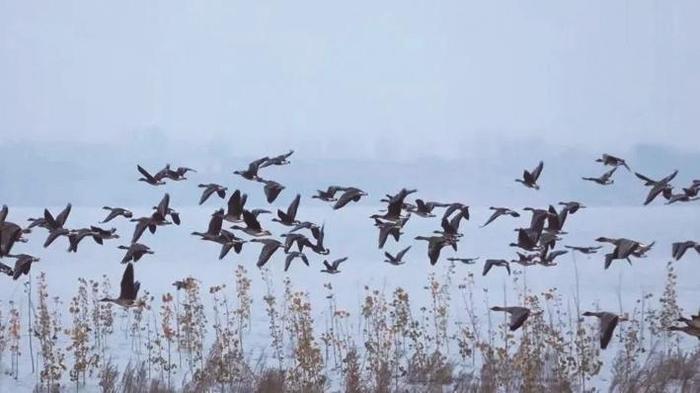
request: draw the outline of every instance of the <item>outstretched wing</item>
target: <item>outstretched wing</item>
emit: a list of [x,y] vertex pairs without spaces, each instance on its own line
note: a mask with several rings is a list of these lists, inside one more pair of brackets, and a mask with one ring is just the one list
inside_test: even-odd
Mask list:
[[132,263],[128,263],[123,274],[120,286],[120,298],[125,299],[131,300],[135,300],[137,295],[137,290],[134,279],[134,271]]
[[536,181],[539,177],[542,171],[543,167],[543,161],[540,161],[536,168],[532,171],[531,175],[534,181]]

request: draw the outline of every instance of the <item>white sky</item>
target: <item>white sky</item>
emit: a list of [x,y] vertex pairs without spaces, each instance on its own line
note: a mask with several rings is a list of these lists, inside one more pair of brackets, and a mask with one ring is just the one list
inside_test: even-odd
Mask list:
[[492,1],[355,1],[347,3],[328,1],[208,1],[204,2],[144,1],[95,2],[87,1],[38,2],[0,0],[0,142],[81,140],[91,143],[111,143],[140,137],[150,130],[183,143],[224,144],[238,151],[272,151],[304,145],[306,150],[362,156],[381,154],[387,145],[408,155],[456,154],[478,150],[482,144],[526,138],[545,139],[557,144],[618,151],[637,143],[661,143],[692,150],[700,149],[698,133],[700,92],[700,1]]

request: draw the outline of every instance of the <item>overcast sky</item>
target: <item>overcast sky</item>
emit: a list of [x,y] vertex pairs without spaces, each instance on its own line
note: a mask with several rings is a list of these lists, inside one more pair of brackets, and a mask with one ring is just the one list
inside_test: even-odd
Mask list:
[[685,149],[700,149],[698,102],[700,98],[700,2],[694,1],[524,1],[475,2],[471,1],[208,1],[204,2],[144,1],[95,2],[91,1],[34,2],[0,0],[0,143],[79,140],[84,142],[118,144],[127,139],[157,140],[162,135],[175,142],[210,146],[219,144],[245,155],[296,147],[328,156],[371,158],[389,150],[403,156],[456,155],[480,151],[484,145],[539,138],[558,145],[619,152],[638,143],[662,143]]

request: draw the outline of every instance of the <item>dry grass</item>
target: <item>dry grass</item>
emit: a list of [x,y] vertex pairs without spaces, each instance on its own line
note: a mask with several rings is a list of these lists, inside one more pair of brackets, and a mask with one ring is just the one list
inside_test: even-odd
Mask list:
[[[508,330],[506,314],[479,311],[492,305],[488,291],[483,292],[484,304],[474,305],[476,287],[471,273],[455,284],[452,265],[442,276],[430,275],[425,286],[427,304],[417,305],[403,288],[386,291],[366,287],[357,311],[338,309],[332,284],[326,284],[326,305],[313,304],[307,293],[296,290],[287,278],[281,293],[274,293],[268,271],[261,271],[268,290],[261,301],[268,318],[269,345],[254,363],[249,354],[262,348],[247,348],[252,315],[251,283],[243,266],[235,268],[231,290],[224,284],[208,288],[210,309],[205,308],[199,283],[194,279],[180,294],[163,294],[157,301],[145,291],[140,306],[122,315],[123,344],[130,343],[133,349],[129,364],[121,370],[108,358],[110,343],[120,339],[114,335],[117,310],[95,300],[110,290],[109,283],[79,280],[77,293],[68,304],[69,326],[61,327],[63,303],[49,296],[44,275],[37,280],[38,299],[35,328],[39,344],[40,379],[35,391],[80,391],[92,384],[104,392],[304,392],[340,391],[349,393],[402,392],[589,392],[603,389],[615,392],[700,392],[700,347],[690,348],[680,336],[665,329],[683,312],[677,304],[676,275],[669,263],[665,289],[658,299],[644,293],[632,310],[626,310],[629,321],[620,324],[614,340],[615,359],[605,365],[598,347],[598,328],[595,321],[582,320],[578,296],[568,301],[555,289],[535,294],[527,289],[525,274],[515,274],[511,286],[517,291],[518,303],[530,308],[531,316],[516,333]],[[7,304],[7,321],[0,322],[0,355],[8,348],[11,355],[11,377],[18,374],[23,321],[15,304]],[[603,371],[611,376],[607,384],[600,381]],[[459,307],[461,318],[453,318],[450,312]]]

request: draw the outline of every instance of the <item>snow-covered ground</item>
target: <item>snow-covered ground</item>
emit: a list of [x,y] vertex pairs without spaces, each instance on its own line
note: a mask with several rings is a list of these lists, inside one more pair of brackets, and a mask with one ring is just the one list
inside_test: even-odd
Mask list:
[[[485,228],[478,228],[490,214],[485,207],[473,207],[471,221],[462,224],[463,239],[460,243],[458,253],[445,249],[437,266],[428,264],[426,243],[413,240],[416,235],[429,233],[439,227],[439,220],[412,217],[399,244],[390,239],[384,249],[393,253],[408,245],[414,244],[405,259],[407,263],[399,268],[383,262],[383,251],[377,249],[377,233],[368,217],[380,208],[369,201],[354,203],[337,212],[326,206],[306,206],[310,199],[303,199],[298,215],[300,219],[326,223],[326,246],[331,249],[330,259],[348,256],[349,260],[341,266],[342,273],[335,275],[320,273],[322,257],[310,252],[311,268],[299,263],[292,266],[288,274],[295,288],[309,293],[320,322],[326,309],[324,283],[333,283],[338,306],[357,316],[364,286],[390,290],[400,286],[409,292],[414,306],[428,302],[425,286],[429,272],[445,273],[448,256],[481,257],[476,265],[456,265],[456,282],[469,272],[475,273],[477,289],[488,288],[491,304],[517,303],[517,293],[504,269],[495,269],[485,277],[481,276],[482,263],[485,258],[513,258],[515,250],[507,245],[517,237],[512,228],[529,225],[528,213],[517,219],[503,216]],[[602,310],[619,311],[618,297],[620,293],[624,311],[630,310],[643,293],[661,294],[665,281],[665,265],[670,259],[672,241],[700,240],[700,208],[693,204],[680,206],[586,208],[568,217],[565,230],[569,233],[559,245],[594,245],[597,236],[625,237],[645,242],[657,241],[648,258],[635,260],[633,266],[617,260],[608,271],[603,269],[603,253],[588,257],[576,255],[580,284],[582,307],[598,304]],[[270,339],[262,299],[266,288],[255,264],[260,248],[260,244],[246,244],[241,255],[231,254],[222,261],[218,260],[219,247],[190,235],[193,230],[205,230],[210,214],[220,202],[213,198],[202,207],[179,207],[183,221],[181,226],[160,227],[155,235],[146,232],[141,240],[155,251],[156,255],[147,255],[135,265],[136,279],[157,299],[166,292],[173,292],[172,282],[190,275],[200,280],[203,289],[226,282],[233,288],[233,270],[238,263],[246,266],[252,280],[253,318],[247,348],[267,348]],[[119,263],[123,254],[116,245],[128,243],[134,225],[120,218],[109,223],[117,227],[122,239],[106,241],[102,247],[88,238],[81,243],[78,254],[66,252],[67,240],[61,237],[48,250],[41,247],[46,235],[44,229],[35,229],[29,236],[29,243],[16,245],[15,253],[24,252],[41,257],[41,261],[33,266],[32,276],[46,272],[50,295],[60,297],[66,304],[78,289],[77,277],[99,280],[103,274],[109,276],[116,292],[124,266]],[[572,255],[568,254],[558,258],[559,265],[553,268],[531,267],[527,273],[527,286],[536,293],[555,286],[566,297],[573,297],[576,283]],[[688,313],[700,309],[700,256],[690,251],[683,260],[675,262],[680,306]],[[30,389],[37,377],[30,375],[28,350],[24,339],[20,368],[20,381],[16,382],[6,375],[0,375],[0,391],[24,391]],[[6,318],[7,301],[12,300],[19,304],[22,317],[26,315],[26,296],[23,278],[17,281],[1,280],[0,293]],[[98,208],[74,207],[67,226],[73,228],[95,224],[104,217],[104,211]],[[115,334],[111,356],[122,365],[133,356],[126,339],[121,344],[119,335]],[[12,208],[8,220],[19,223],[42,214],[43,208]],[[278,292],[282,291],[283,256],[280,250],[269,263]],[[288,228],[270,222],[268,214],[261,222],[277,236]],[[465,320],[466,316],[460,314],[461,298],[453,296],[453,321]],[[475,304],[486,312],[486,307],[479,297],[483,291],[477,290]],[[6,351],[2,366],[9,368],[9,356]],[[607,352],[615,353],[617,344],[613,342]],[[279,204],[292,197],[283,193]],[[136,210],[135,215],[147,214],[147,210]],[[695,341],[683,340],[684,345],[695,345]],[[507,299],[503,299],[505,282]],[[210,297],[203,291],[205,301]]]

